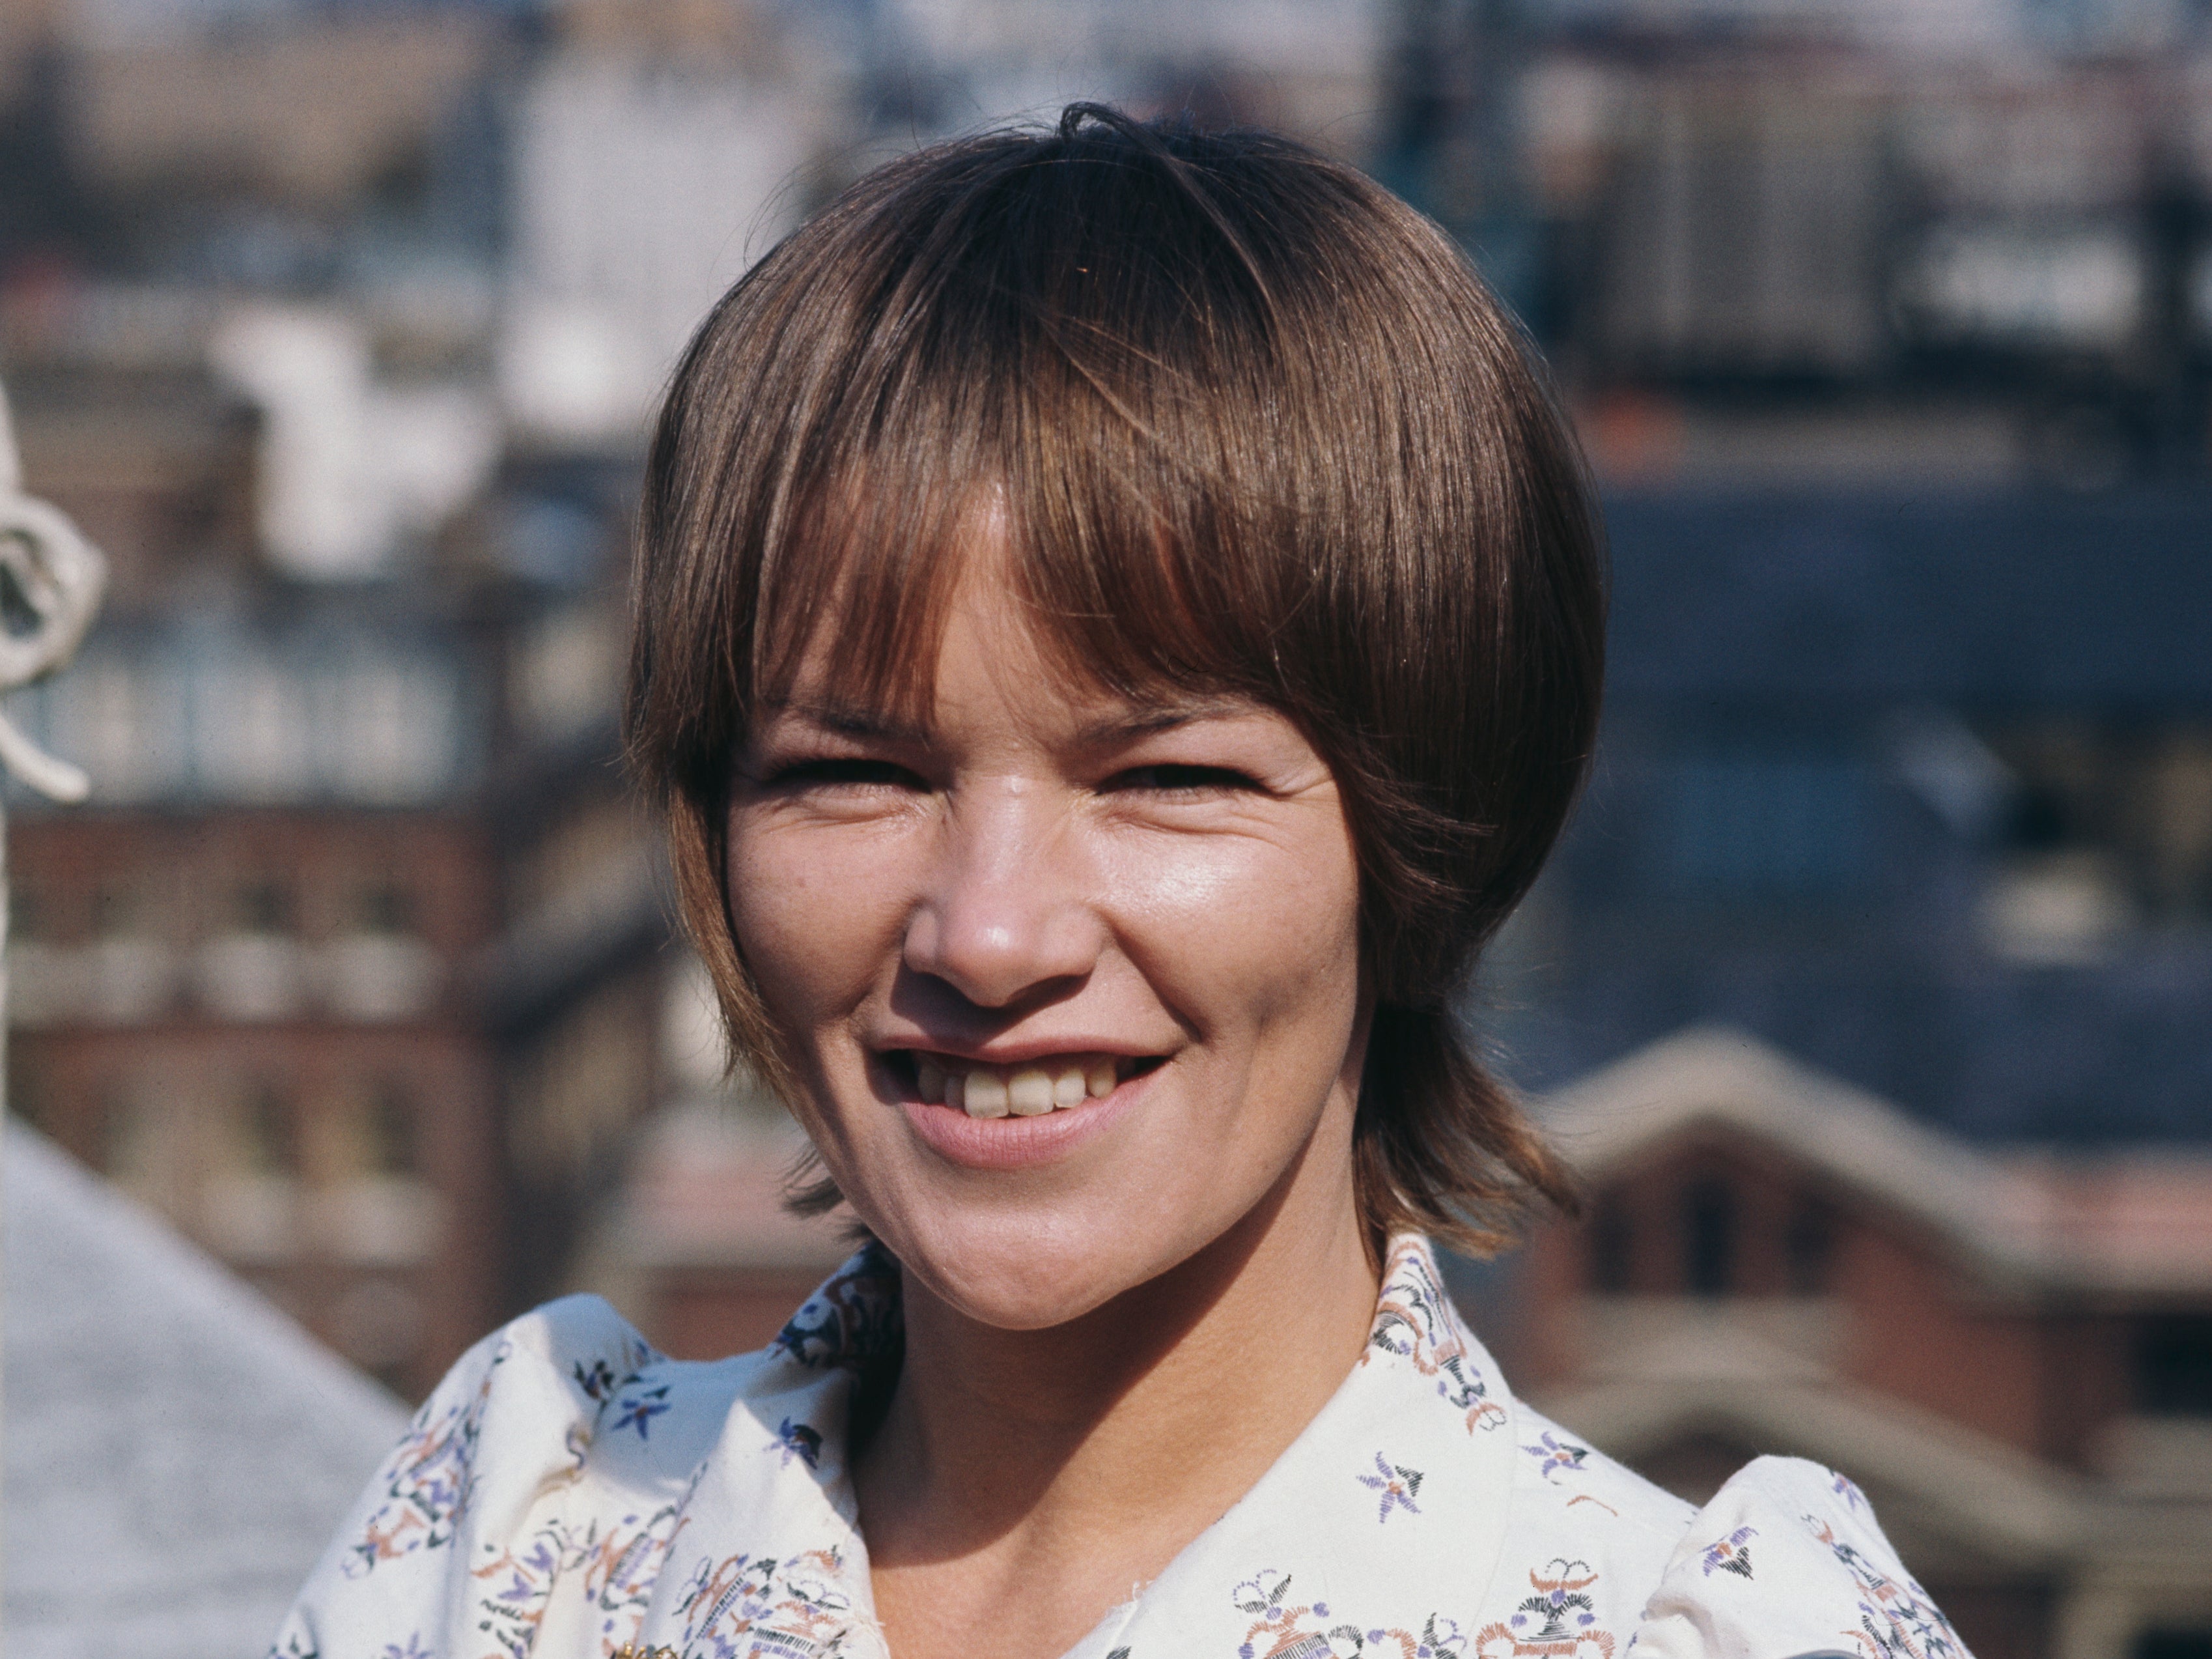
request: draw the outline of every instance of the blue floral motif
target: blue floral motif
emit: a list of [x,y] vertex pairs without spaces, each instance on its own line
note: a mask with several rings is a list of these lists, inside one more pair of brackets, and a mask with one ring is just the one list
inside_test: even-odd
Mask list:
[[653,1417],[665,1413],[672,1408],[667,1397],[671,1391],[670,1385],[663,1384],[627,1397],[617,1402],[621,1412],[613,1427],[617,1430],[634,1426],[641,1440],[649,1438],[649,1423]]
[[787,1467],[795,1458],[810,1470],[817,1469],[823,1440],[821,1432],[807,1424],[797,1422],[787,1415],[781,1421],[775,1438],[763,1449],[780,1452],[780,1467]]
[[902,1308],[898,1264],[878,1243],[872,1241],[855,1254],[798,1310],[779,1334],[775,1345],[809,1369],[862,1369],[895,1357],[903,1344]]

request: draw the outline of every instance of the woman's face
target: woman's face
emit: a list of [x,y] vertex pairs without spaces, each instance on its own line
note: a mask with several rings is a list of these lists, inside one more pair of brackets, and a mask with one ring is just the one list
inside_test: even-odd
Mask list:
[[969,556],[940,646],[930,721],[908,728],[841,698],[835,641],[821,642],[786,706],[769,711],[739,765],[731,803],[728,881],[738,941],[792,1050],[802,1098],[793,1103],[853,1207],[922,1283],[966,1315],[1004,1329],[1040,1329],[1077,1317],[1189,1259],[1262,1204],[1350,1206],[1349,1136],[1364,1034],[1354,851],[1334,776],[1311,745],[1282,716],[1242,699],[1133,703],[1062,690],[1008,591],[997,546]]

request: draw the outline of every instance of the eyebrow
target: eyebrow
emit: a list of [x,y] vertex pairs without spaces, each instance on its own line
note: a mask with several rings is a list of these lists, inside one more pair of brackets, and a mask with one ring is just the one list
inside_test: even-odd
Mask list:
[[[1078,729],[1073,740],[1079,747],[1107,747],[1139,740],[1201,720],[1251,714],[1255,707],[1249,698],[1216,695],[1194,695],[1150,703],[1132,711],[1109,715]],[[769,714],[793,717],[854,740],[927,743],[933,735],[927,723],[900,719],[884,711],[832,698],[805,698],[786,700],[770,707]]]
[[913,742],[926,741],[929,734],[925,725],[897,718],[879,709],[826,698],[793,698],[773,704],[766,711],[772,716],[792,716],[832,732],[854,739]]
[[1126,714],[1111,716],[1079,729],[1076,741],[1085,747],[1106,747],[1138,740],[1199,721],[1253,713],[1255,706],[1248,699],[1224,696],[1191,696],[1146,705]]

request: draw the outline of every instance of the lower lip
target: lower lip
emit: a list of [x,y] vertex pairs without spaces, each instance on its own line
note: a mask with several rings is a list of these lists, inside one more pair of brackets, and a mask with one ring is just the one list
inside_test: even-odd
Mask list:
[[977,1170],[1010,1170],[1045,1166],[1066,1157],[1104,1131],[1133,1107],[1156,1071],[1123,1080],[1109,1095],[1034,1116],[978,1119],[954,1107],[903,1098],[899,1103],[917,1135],[935,1152],[954,1164]]

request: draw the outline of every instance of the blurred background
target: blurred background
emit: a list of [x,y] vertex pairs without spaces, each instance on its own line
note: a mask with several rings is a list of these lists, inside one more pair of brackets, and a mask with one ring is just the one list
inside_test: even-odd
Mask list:
[[1467,1309],[1524,1389],[1577,1430],[1693,1498],[1753,1451],[1802,1452],[1852,1473],[1982,1659],[2212,1657],[2212,3],[2185,0],[9,0],[0,9],[0,360],[31,491],[68,511],[112,564],[108,606],[75,668],[10,702],[23,726],[94,778],[82,808],[10,796],[8,1106],[16,1119],[9,1208],[6,1624],[22,1653],[216,1654],[258,1644],[398,1418],[477,1336],[550,1295],[599,1290],[678,1355],[757,1346],[842,1251],[776,1207],[795,1132],[775,1104],[725,1080],[699,967],[672,933],[661,854],[616,764],[625,548],[649,407],[689,329],[748,263],[858,172],[905,147],[1080,97],[1282,127],[1371,170],[1461,238],[1548,354],[1607,494],[1616,568],[1613,675],[1595,784],[1558,862],[1500,944],[1468,1016],[1543,1107],[1593,1192],[1590,1219],[1455,1273]]

